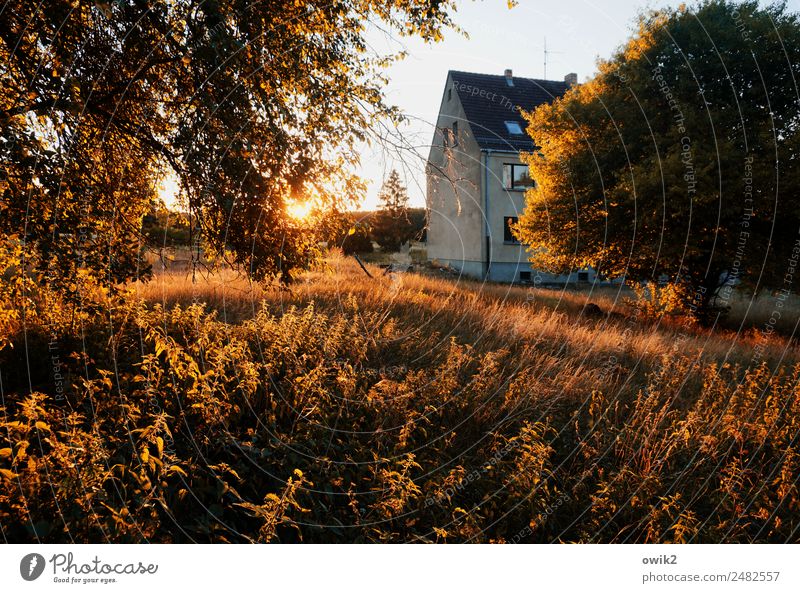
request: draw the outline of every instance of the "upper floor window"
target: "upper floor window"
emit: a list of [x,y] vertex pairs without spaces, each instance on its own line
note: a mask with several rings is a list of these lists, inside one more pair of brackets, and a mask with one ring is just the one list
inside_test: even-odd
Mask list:
[[509,133],[513,135],[523,135],[523,131],[519,123],[514,121],[504,121],[505,125]]
[[530,177],[529,166],[521,164],[503,164],[503,185],[505,189],[522,190],[535,187],[535,181]]
[[452,145],[454,146],[458,146],[458,123],[456,120],[452,125],[452,132],[453,138]]

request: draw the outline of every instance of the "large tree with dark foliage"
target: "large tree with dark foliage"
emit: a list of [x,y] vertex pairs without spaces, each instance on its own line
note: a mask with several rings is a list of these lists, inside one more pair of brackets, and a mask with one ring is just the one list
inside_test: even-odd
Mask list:
[[358,159],[356,149],[376,119],[399,117],[383,100],[381,70],[388,61],[368,51],[364,30],[374,21],[401,33],[436,41],[451,24],[449,0],[404,0],[388,3],[371,0],[268,2],[233,0],[153,2],[142,0],[52,0],[46,3],[9,0],[0,12],[0,131],[2,167],[0,182],[0,233],[25,244],[30,262],[68,291],[78,270],[91,271],[112,285],[138,274],[141,218],[153,200],[158,178],[170,169],[180,181],[183,204],[190,213],[194,243],[201,232],[204,243],[261,279],[277,276],[285,280],[309,262],[316,243],[299,222],[286,215],[287,202],[310,198],[337,207],[361,187],[347,167]]
[[800,119],[800,28],[797,17],[780,4],[760,8],[755,1],[739,3],[713,0],[695,7],[653,12],[641,18],[638,32],[609,60],[600,63],[597,77],[570,90],[562,99],[528,114],[529,128],[541,151],[528,158],[537,187],[528,194],[527,209],[518,226],[519,237],[532,246],[534,264],[556,272],[590,266],[609,276],[644,282],[666,274],[683,295],[684,302],[700,319],[711,320],[721,288],[728,278],[755,289],[766,287],[793,291],[800,288],[800,277],[792,278],[800,236],[798,142]]

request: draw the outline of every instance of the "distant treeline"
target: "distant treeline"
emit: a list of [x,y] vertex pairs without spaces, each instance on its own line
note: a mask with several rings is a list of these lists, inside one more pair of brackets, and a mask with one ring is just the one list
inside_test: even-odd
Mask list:
[[142,219],[142,233],[148,246],[153,247],[168,247],[189,246],[191,242],[191,236],[188,216],[184,213],[168,209],[162,205],[153,207]]
[[393,216],[381,210],[375,211],[361,211],[345,213],[346,222],[341,233],[328,242],[329,246],[338,246],[347,254],[372,252],[376,244],[382,251],[389,252],[397,251],[402,245],[410,241],[420,241],[425,242],[427,238],[427,229],[426,212],[424,208],[408,208],[401,214]]
[[[348,212],[337,215],[338,220],[333,224],[326,225],[326,231],[321,232],[321,240],[325,241],[329,247],[339,247],[347,254],[373,252],[376,244],[383,251],[393,252],[409,241],[426,241],[427,237],[426,213],[424,208],[407,208],[405,213],[397,216],[388,216],[382,211],[366,211]],[[153,209],[142,218],[142,233],[148,246],[155,248],[164,247],[189,247],[191,240],[190,226],[187,214],[162,207]]]

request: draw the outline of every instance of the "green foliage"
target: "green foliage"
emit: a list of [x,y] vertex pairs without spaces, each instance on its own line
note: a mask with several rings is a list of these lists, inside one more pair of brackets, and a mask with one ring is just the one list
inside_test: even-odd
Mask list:
[[396,170],[392,170],[382,187],[379,196],[381,203],[381,208],[372,216],[372,236],[384,251],[391,252],[397,251],[401,245],[411,240],[416,235],[414,223],[410,220],[408,203],[409,199],[406,188],[402,183]]
[[150,211],[142,219],[142,232],[148,245],[153,248],[170,247],[192,247],[192,235],[189,227],[190,221],[186,215],[178,211],[168,209],[161,203],[151,205]]
[[356,222],[349,228],[347,233],[343,238],[340,244],[344,254],[348,255],[356,253],[371,253],[373,250],[373,246],[370,229],[368,223]]
[[373,252],[373,246],[370,229],[369,215],[355,212],[346,212],[329,215],[323,223],[326,227],[321,236],[327,241],[328,248],[340,248],[345,255]]
[[726,274],[748,288],[782,287],[800,224],[797,195],[800,176],[796,151],[799,139],[797,96],[792,80],[800,76],[800,25],[782,3],[760,8],[756,1],[707,0],[694,8],[667,9],[642,16],[637,33],[608,61],[599,63],[600,73],[588,83],[574,87],[561,99],[526,116],[541,153],[527,158],[538,187],[528,193],[526,210],[518,225],[519,237],[534,247],[534,265],[553,271],[593,266],[606,276],[653,282],[665,273],[684,295],[684,303],[704,318],[713,307]]
[[427,241],[427,213],[425,208],[408,208],[408,215],[412,228],[411,234],[412,232],[411,240],[425,242]]

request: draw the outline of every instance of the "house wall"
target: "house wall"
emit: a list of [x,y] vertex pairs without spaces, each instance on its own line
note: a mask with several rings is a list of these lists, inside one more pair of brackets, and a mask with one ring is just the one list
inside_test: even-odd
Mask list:
[[[522,164],[519,153],[513,152],[487,151],[484,155],[484,162],[488,164],[482,181],[488,188],[488,222],[491,238],[491,263],[488,280],[499,282],[509,283],[521,281],[520,272],[529,272],[532,283],[541,284],[578,282],[579,277],[577,272],[567,275],[555,275],[537,271],[530,266],[527,247],[519,243],[505,241],[505,217],[520,217],[525,209],[525,191],[504,188],[503,182],[503,170],[505,164]],[[588,282],[594,281],[594,273],[589,269]]]
[[[524,245],[504,242],[504,216],[520,217],[524,209],[525,195],[523,191],[508,190],[503,187],[503,164],[521,163],[517,152],[482,152],[474,137],[456,92],[448,93],[454,83],[448,76],[426,169],[428,221],[427,246],[428,259],[454,268],[469,276],[480,279],[486,278],[486,230],[489,230],[491,263],[488,277],[490,281],[509,283],[521,281],[520,272],[530,272],[531,284],[551,284],[579,281],[578,273],[558,276],[533,270],[528,261],[528,254]],[[445,147],[443,130],[452,130],[453,121],[458,122],[458,145]],[[593,282],[596,274],[588,269],[588,282]],[[484,200],[488,201],[488,217],[484,217]],[[488,187],[488,193],[484,195],[484,187]]]
[[524,210],[525,192],[517,190],[508,190],[503,187],[503,164],[521,164],[518,153],[501,153],[493,152],[487,154],[488,160],[488,167],[484,180],[488,182],[489,227],[491,236],[492,263],[527,263],[527,256],[525,250],[519,243],[504,243],[504,218],[509,216],[520,217]]
[[[482,278],[485,272],[483,218],[480,151],[466,120],[464,112],[456,92],[448,93],[452,86],[452,79],[448,76],[427,166],[427,206],[429,214],[427,251],[429,260],[453,267],[473,277]],[[443,130],[452,130],[453,121],[459,122],[458,145],[444,147]]]

